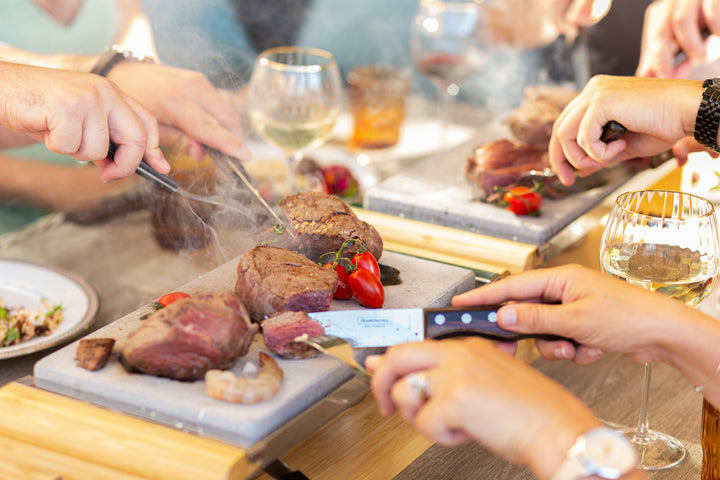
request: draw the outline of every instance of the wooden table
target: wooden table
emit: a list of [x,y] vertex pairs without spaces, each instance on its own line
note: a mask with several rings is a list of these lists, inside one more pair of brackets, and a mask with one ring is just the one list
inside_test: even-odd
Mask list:
[[[99,226],[86,227],[65,223],[51,226],[46,230],[0,250],[0,256],[47,263],[73,271],[87,278],[93,278],[102,300],[98,321],[91,328],[98,328],[145,304],[178,285],[190,280],[235,256],[237,252],[204,251],[182,254],[162,250],[152,243],[146,211],[125,216]],[[313,480],[336,479],[388,479],[397,476],[432,446],[431,442],[417,434],[397,416],[384,418],[379,415],[373,398],[369,396],[316,431],[281,457],[292,469],[301,471]],[[546,265],[556,265],[573,262],[596,268],[600,229],[599,225],[579,242],[549,261]],[[45,352],[14,359],[4,360],[0,374],[1,385],[32,373],[32,366]],[[679,174],[670,177],[659,185],[673,187],[679,184]],[[600,219],[608,208],[602,205],[587,214]],[[523,349],[523,357],[530,361],[534,360],[534,352],[530,347]],[[247,239],[236,239],[239,250]],[[143,438],[139,435],[136,446],[143,447]],[[25,478],[54,478],[39,474]],[[272,477],[264,473],[260,478],[266,480]],[[5,455],[5,461],[12,461],[12,456]],[[0,435],[0,443],[6,439]],[[135,462],[128,456],[127,462]],[[67,474],[64,478],[75,478]]]

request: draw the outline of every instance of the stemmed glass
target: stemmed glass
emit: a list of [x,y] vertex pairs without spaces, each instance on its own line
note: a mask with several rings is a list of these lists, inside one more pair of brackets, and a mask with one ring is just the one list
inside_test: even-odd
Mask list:
[[439,98],[441,130],[441,146],[445,147],[447,140],[447,132],[455,96],[459,93],[459,85],[474,73],[483,65],[486,54],[483,47],[486,42],[482,40],[485,34],[483,27],[484,13],[480,0],[419,0],[411,30],[411,53],[415,67],[433,83],[438,90]]
[[262,52],[256,60],[248,87],[248,108],[250,120],[254,128],[262,138],[283,150],[288,158],[288,193],[295,193],[311,188],[298,174],[297,168],[306,151],[319,147],[329,139],[342,107],[342,85],[337,63],[331,53],[318,49],[299,47],[275,47]]
[[[708,295],[716,279],[719,254],[718,230],[713,204],[698,196],[674,191],[658,190],[625,192],[619,196],[609,215],[602,237],[600,248],[600,264],[605,273],[650,290],[660,292],[695,307]],[[675,438],[649,429],[648,412],[649,391],[652,365],[648,363],[645,367],[638,427],[625,429],[624,432],[638,448],[642,469],[657,470],[675,466],[682,461],[686,453],[682,444]]]

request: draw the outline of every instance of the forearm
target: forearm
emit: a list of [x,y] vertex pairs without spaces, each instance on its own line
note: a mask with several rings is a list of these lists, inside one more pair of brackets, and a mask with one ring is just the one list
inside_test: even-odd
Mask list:
[[714,375],[720,361],[720,351],[718,347],[720,343],[720,322],[716,319],[695,310],[683,309],[677,313],[680,321],[670,324],[670,328],[657,329],[660,336],[659,343],[665,354],[663,361],[678,369],[694,386],[704,386],[702,393],[708,401],[720,409],[720,375]]
[[4,61],[15,63],[26,64],[51,68],[71,70],[85,72],[89,72],[97,60],[99,56],[89,55],[51,54],[39,54],[22,50],[8,45],[0,45],[0,58]]

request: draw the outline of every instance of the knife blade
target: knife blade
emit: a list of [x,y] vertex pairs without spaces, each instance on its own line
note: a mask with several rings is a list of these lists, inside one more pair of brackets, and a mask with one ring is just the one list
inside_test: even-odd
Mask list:
[[449,337],[474,335],[500,341],[515,341],[527,338],[537,338],[549,340],[569,340],[555,335],[537,334],[524,334],[508,331],[497,325],[497,310],[501,307],[497,305],[476,308],[458,307],[343,310],[308,313],[310,317],[317,321],[324,329],[326,335],[344,339],[354,348],[386,347],[403,343],[417,342],[430,338],[440,339]]

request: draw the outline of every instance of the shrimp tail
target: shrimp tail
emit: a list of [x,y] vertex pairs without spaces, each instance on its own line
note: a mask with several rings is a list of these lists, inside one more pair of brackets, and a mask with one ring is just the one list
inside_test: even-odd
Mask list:
[[234,403],[251,404],[260,402],[270,399],[279,391],[283,377],[283,371],[272,357],[262,352],[258,355],[260,368],[256,377],[238,377],[233,372],[214,369],[208,370],[205,375],[206,393],[213,398],[224,401]]

